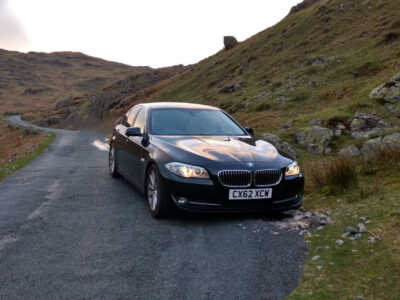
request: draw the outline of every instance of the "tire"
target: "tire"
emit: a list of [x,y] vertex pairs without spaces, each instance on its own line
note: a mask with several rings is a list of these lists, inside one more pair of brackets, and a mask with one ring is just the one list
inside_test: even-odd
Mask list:
[[118,170],[118,165],[115,153],[115,149],[113,144],[110,145],[109,154],[109,170],[111,177],[115,178],[118,177],[119,177]]
[[147,172],[146,177],[146,193],[145,193],[148,206],[151,215],[155,218],[160,218],[165,217],[169,214],[168,201],[168,196],[164,190],[163,183],[160,177],[160,174],[156,165],[152,165]]

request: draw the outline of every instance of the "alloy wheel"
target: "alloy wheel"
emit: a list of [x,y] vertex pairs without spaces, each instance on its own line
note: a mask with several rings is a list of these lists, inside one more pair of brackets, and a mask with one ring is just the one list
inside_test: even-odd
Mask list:
[[156,208],[158,203],[158,187],[157,178],[154,170],[151,170],[149,174],[147,189],[147,196],[150,208],[153,212]]
[[115,169],[115,155],[114,148],[115,147],[111,146],[109,156],[109,168],[111,173],[114,173]]

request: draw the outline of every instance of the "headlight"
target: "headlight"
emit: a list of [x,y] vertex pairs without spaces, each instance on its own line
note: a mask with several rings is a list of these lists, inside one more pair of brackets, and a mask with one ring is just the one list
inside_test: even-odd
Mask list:
[[298,163],[295,161],[289,165],[286,169],[285,174],[285,176],[292,176],[299,175],[300,173],[300,169]]
[[209,178],[209,176],[208,172],[204,168],[176,162],[171,162],[173,163],[168,163],[165,165],[168,170],[177,175],[181,177],[188,178]]

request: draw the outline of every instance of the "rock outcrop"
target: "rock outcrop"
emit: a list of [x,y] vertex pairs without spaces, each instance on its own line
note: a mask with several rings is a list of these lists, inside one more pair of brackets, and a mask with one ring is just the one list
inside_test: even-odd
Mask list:
[[237,39],[233,36],[224,36],[223,40],[224,44],[225,50],[229,50],[236,46],[238,43]]
[[295,6],[292,7],[289,13],[289,15],[293,14],[312,6],[313,5],[321,1],[322,0],[303,0],[303,1]]
[[386,122],[380,119],[373,114],[356,113],[350,125],[351,135],[354,138],[360,140],[369,139],[373,137],[380,136],[390,133],[393,129],[391,125]]
[[376,88],[370,93],[369,97],[375,99],[382,100],[387,103],[396,103],[400,101],[400,72],[390,79],[391,80]]
[[273,134],[269,133],[263,133],[260,138],[274,145],[278,150],[284,154],[288,155],[291,158],[295,159],[297,155],[297,149],[277,136]]
[[230,83],[226,85],[219,90],[219,93],[233,93],[241,90],[246,84],[245,82],[241,81],[242,82],[234,83]]
[[299,144],[306,147],[308,151],[314,154],[320,154],[326,154],[332,151],[329,146],[333,139],[335,133],[331,129],[319,126],[314,126],[310,127],[306,127],[298,129],[296,133],[296,139]]

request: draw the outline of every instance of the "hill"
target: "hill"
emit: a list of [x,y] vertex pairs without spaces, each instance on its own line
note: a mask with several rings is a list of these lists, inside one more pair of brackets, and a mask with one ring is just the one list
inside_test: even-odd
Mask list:
[[139,74],[148,71],[152,70],[148,67],[133,67],[118,63],[107,61],[80,53],[68,52],[42,53],[33,52],[25,53],[4,50],[0,49],[0,111],[4,113],[18,112],[23,113],[30,112],[31,114],[44,113],[48,113],[49,109],[61,98],[67,96],[76,97],[101,88],[129,75]]
[[[166,100],[189,101],[217,105],[231,113],[246,125],[255,127],[259,131],[278,131],[286,122],[294,122],[292,129],[307,125],[312,119],[322,119],[326,124],[331,118],[351,119],[357,111],[373,111],[390,122],[398,124],[399,109],[397,104],[386,104],[370,99],[369,94],[374,88],[387,81],[400,70],[400,20],[399,13],[400,1],[347,1],[331,0],[318,2],[310,7],[290,15],[276,25],[257,34],[228,51],[223,50],[193,66],[189,70],[149,97],[147,101],[162,101]],[[293,130],[288,129],[286,137],[294,141]]]

